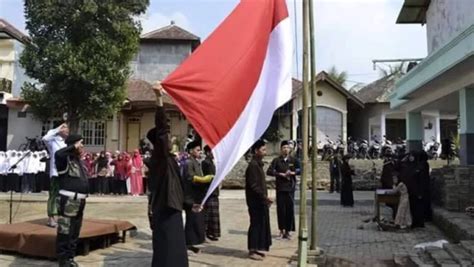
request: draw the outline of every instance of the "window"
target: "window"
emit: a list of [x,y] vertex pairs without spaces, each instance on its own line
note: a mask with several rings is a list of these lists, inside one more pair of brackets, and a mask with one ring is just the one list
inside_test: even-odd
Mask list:
[[47,135],[45,134],[51,129],[59,127],[63,122],[62,120],[58,119],[52,119],[54,120],[49,120],[44,123],[43,123],[42,127],[41,136]]
[[82,122],[81,123],[81,127],[84,145],[95,146],[104,146],[105,142],[105,122],[101,121],[84,121]]

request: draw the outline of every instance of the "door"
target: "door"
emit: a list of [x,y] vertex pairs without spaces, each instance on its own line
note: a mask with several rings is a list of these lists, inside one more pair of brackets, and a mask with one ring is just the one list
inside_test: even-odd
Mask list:
[[127,150],[128,152],[132,152],[139,147],[140,127],[140,123],[139,119],[129,119],[129,121],[127,127]]
[[7,142],[8,124],[8,107],[4,105],[0,105],[0,151],[6,151],[7,149]]
[[326,134],[334,142],[342,138],[342,126],[343,121],[342,117],[342,113],[334,109],[326,107],[317,107],[317,117],[318,141],[322,141],[321,142],[326,144],[327,140]]

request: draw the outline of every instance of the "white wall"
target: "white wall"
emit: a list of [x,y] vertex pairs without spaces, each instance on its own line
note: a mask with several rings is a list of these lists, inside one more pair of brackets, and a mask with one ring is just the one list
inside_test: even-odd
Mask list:
[[17,41],[15,42],[14,43],[14,51],[15,55],[14,70],[12,84],[12,92],[13,96],[18,97],[20,97],[21,93],[21,89],[24,83],[27,82],[33,82],[34,80],[29,77],[25,74],[25,70],[21,67],[19,60],[21,54],[24,48],[23,44]]
[[18,149],[18,147],[26,141],[25,137],[34,138],[32,137],[41,136],[42,124],[40,121],[34,119],[31,113],[27,113],[26,118],[18,118],[19,109],[9,109],[8,124],[7,149]]
[[433,53],[469,27],[474,24],[474,0],[431,0],[431,3],[427,12],[427,30],[428,50],[429,54]]

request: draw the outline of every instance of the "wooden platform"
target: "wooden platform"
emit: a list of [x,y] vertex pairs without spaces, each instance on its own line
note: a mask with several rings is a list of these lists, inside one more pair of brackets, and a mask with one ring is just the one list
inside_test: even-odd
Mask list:
[[[0,250],[5,251],[19,253],[24,255],[49,258],[56,258],[56,228],[46,227],[47,219],[36,220],[11,224],[0,224]],[[98,248],[104,248],[108,247],[114,243],[126,241],[126,232],[130,230],[136,230],[135,226],[127,221],[91,219],[84,219],[80,234],[77,255],[87,255],[91,249]]]

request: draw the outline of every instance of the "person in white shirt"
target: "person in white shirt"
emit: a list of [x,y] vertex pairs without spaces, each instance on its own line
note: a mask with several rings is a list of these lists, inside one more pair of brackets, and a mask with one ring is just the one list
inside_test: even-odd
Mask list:
[[38,153],[40,152],[30,152],[29,157],[28,155],[26,159],[25,157],[25,162],[23,180],[26,184],[27,185],[23,188],[24,192],[30,193],[36,191],[36,182],[35,177],[38,171],[39,156]]
[[11,151],[8,151],[8,160],[6,184],[6,191],[13,191],[20,192],[20,179],[19,174],[21,167],[18,163],[19,158],[23,155],[19,152],[13,150],[9,150]]
[[0,152],[0,192],[5,192],[5,186],[6,168],[6,160],[7,160],[5,152],[1,151]]
[[59,193],[59,188],[58,173],[56,168],[55,159],[55,153],[62,148],[66,147],[65,140],[69,134],[69,128],[67,124],[63,123],[57,128],[48,131],[46,135],[42,139],[45,143],[47,147],[50,154],[50,186],[47,210],[48,215],[49,219],[47,225],[51,227],[56,227],[57,225],[56,221],[54,217],[58,215],[57,208],[56,199]]

